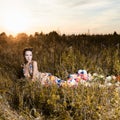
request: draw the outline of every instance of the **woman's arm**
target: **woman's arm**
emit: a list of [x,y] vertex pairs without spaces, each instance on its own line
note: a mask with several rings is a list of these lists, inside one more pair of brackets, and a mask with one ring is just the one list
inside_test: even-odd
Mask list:
[[38,70],[37,62],[35,61],[33,61],[33,70],[32,81],[36,80],[34,79],[37,78]]
[[28,66],[24,64],[21,66],[23,70],[23,75],[25,78],[29,78],[30,76],[28,68]]

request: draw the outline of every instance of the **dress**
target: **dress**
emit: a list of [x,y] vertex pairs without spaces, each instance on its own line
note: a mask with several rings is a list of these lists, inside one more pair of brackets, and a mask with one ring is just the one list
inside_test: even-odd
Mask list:
[[[34,79],[41,82],[42,85],[47,85],[56,84],[60,85],[60,80],[61,82],[60,78],[59,78],[55,76],[50,73],[45,72],[43,73],[44,72],[39,72],[37,68],[36,69],[34,75]],[[33,78],[33,68],[34,70],[33,65],[33,61],[27,65],[24,64],[23,69],[23,73],[26,79],[27,78]]]

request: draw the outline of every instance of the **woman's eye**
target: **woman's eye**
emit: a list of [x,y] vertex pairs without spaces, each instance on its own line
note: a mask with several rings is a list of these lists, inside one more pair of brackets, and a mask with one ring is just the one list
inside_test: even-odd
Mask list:
[[31,56],[33,55],[25,55],[26,57]]

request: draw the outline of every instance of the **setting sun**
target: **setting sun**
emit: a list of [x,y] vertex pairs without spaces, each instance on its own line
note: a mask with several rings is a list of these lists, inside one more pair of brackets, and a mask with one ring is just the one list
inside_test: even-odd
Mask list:
[[51,31],[56,30],[60,31],[61,33],[70,34],[77,34],[88,33],[88,30],[90,34],[100,34],[113,33],[113,31],[120,31],[120,15],[118,14],[120,11],[120,0],[102,0],[98,2],[98,0],[90,0],[83,2],[83,0],[71,0],[71,2],[68,1],[70,0],[50,0],[52,1],[46,0],[0,0],[0,32],[5,32],[9,34],[13,34],[15,35],[18,33],[24,32],[30,34],[31,34],[37,31],[38,32],[42,32],[40,31],[47,33]]
[[24,32],[27,28],[28,30],[29,25],[28,27],[28,20],[24,17],[25,16],[19,13],[15,13],[15,12],[11,14],[8,14],[7,16],[7,13],[4,19],[4,26],[6,30],[14,34],[16,34],[22,32]]

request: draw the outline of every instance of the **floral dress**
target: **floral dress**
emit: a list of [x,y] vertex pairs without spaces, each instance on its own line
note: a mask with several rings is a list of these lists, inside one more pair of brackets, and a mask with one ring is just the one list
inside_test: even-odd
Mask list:
[[[35,80],[36,80],[40,81],[42,85],[45,85],[56,84],[60,85],[60,80],[61,82],[60,78],[59,78],[55,76],[50,73],[44,72],[45,73],[41,72],[40,72],[37,70],[34,76]],[[27,78],[32,78],[33,76],[33,68],[34,70],[33,66],[33,62],[32,62],[27,65],[24,64],[23,69],[23,73],[26,79]]]

